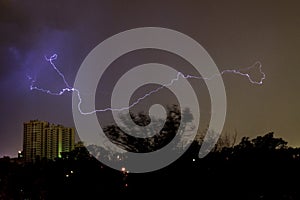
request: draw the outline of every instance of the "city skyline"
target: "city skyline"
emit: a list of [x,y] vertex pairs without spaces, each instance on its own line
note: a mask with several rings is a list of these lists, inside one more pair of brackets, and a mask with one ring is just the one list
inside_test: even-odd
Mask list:
[[49,122],[36,120],[31,120],[28,122],[24,122],[23,145],[23,151],[22,153],[24,157],[25,162],[34,162],[38,159],[42,159],[44,158],[52,160],[62,157],[62,154],[70,152],[74,149],[75,139],[75,135],[74,128],[65,127],[62,125],[50,124]]

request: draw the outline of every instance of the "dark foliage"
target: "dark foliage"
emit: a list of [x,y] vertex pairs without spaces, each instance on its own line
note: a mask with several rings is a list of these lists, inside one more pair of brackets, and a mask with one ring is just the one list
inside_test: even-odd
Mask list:
[[[198,155],[202,140],[194,141],[189,148],[180,158],[170,165],[157,171],[139,174],[129,173],[124,170],[117,171],[105,166],[88,152],[95,152],[104,159],[118,159],[127,155],[108,155],[106,150],[94,145],[77,147],[71,152],[63,154],[61,158],[54,161],[41,159],[33,163],[24,163],[17,159],[11,159],[7,157],[0,159],[0,199],[96,199],[121,197],[126,198],[151,198],[155,199],[179,197],[202,199],[239,199],[248,200],[268,199],[293,200],[300,199],[299,181],[300,177],[300,149],[288,147],[287,142],[280,138],[274,137],[274,132],[252,139],[245,137],[236,145],[231,143],[229,137],[220,138],[215,149],[202,159],[198,159]],[[137,141],[127,135],[115,126],[107,126],[105,131],[115,143],[130,151],[141,152],[147,152],[155,150],[172,139],[180,123],[184,126],[192,120],[188,110],[181,113],[177,107],[173,107],[168,110],[168,116],[164,127],[158,137],[150,137],[149,139]],[[150,123],[146,115],[131,115],[135,122],[140,125],[145,125]],[[180,119],[181,114],[185,120]]]
[[55,161],[41,160],[33,164],[24,164],[16,162],[12,159],[4,158],[0,159],[0,199],[88,199],[103,198],[108,194],[112,198],[118,196],[139,197],[139,195],[146,195],[154,198],[173,195],[184,195],[188,197],[194,197],[205,199],[280,199],[299,199],[300,162],[300,149],[288,147],[286,142],[280,138],[275,138],[273,132],[253,139],[243,138],[240,143],[232,147],[227,147],[219,151],[212,152],[206,157],[198,160],[197,156],[200,145],[195,142],[181,158],[165,168],[154,172],[141,174],[132,174],[114,170],[104,166],[91,156],[84,147],[76,149],[67,156]]

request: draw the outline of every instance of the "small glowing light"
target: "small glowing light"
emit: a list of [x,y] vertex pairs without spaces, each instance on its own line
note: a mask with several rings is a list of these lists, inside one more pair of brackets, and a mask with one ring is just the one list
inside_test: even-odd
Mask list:
[[117,155],[117,159],[121,158],[119,157],[121,156]]
[[121,169],[122,172],[125,172],[126,170],[125,166],[124,168],[123,166]]
[[69,176],[69,174],[66,174],[67,179]]
[[74,173],[71,169],[70,173],[73,174]]
[[195,162],[195,159],[191,160],[194,162]]
[[18,151],[19,154],[21,154],[21,151]]
[[125,184],[125,187],[128,187],[128,184]]
[[128,173],[129,173],[128,169],[127,172]]

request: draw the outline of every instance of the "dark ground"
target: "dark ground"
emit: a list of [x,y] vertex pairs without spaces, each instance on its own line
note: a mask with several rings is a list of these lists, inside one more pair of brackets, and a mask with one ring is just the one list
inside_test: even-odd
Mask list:
[[299,181],[300,177],[300,150],[288,147],[282,139],[274,138],[272,133],[253,139],[245,138],[237,145],[233,147],[225,147],[220,151],[211,152],[208,156],[202,159],[196,159],[200,145],[194,143],[182,157],[167,167],[154,172],[141,174],[126,173],[108,168],[89,155],[85,148],[77,149],[69,155],[68,159],[59,159],[55,161],[40,160],[33,164],[18,163],[14,159],[4,158],[0,159],[0,199],[102,199],[110,197],[152,198],[159,199],[164,197],[173,198],[172,196],[179,197],[203,199],[241,199],[245,200],[264,199],[278,199],[289,200],[300,199]]

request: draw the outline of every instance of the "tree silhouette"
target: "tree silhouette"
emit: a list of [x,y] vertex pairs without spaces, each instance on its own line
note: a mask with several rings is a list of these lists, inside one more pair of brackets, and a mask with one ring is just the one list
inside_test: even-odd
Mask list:
[[259,136],[252,140],[252,141],[254,148],[262,150],[269,150],[282,149],[287,147],[287,142],[285,141],[281,138],[274,138],[274,133],[272,132],[269,133],[263,136]]
[[234,147],[235,149],[235,151],[250,150],[265,151],[272,151],[282,149],[286,149],[287,147],[287,142],[285,141],[281,138],[274,138],[274,133],[272,132],[269,133],[263,136],[258,136],[255,138],[251,140],[250,139],[249,137],[244,137],[242,138],[240,143]]
[[[153,131],[157,130],[157,127],[161,127],[161,124],[165,121],[162,119],[155,119],[151,120],[149,116],[143,113],[134,114],[130,112],[131,119],[126,118],[121,116],[120,118],[123,122],[124,126],[120,127],[114,124],[106,126],[103,130],[106,135],[111,141],[127,151],[136,152],[148,152],[155,151],[161,148],[166,145],[174,138],[176,134],[182,135],[184,132],[179,130],[180,124],[183,130],[189,125],[191,129],[195,128],[189,123],[194,119],[189,109],[184,109],[182,114],[179,107],[174,105],[167,107],[167,117],[164,124],[163,128],[154,134]],[[149,128],[145,129],[139,129],[139,126],[144,127],[150,123],[152,124],[153,129]],[[133,120],[137,126],[133,128],[128,121],[129,120]],[[134,135],[141,135],[145,138],[138,138],[128,134],[129,133],[134,133]],[[149,135],[153,136],[148,137]],[[174,142],[176,143],[180,141]],[[143,130],[144,132],[140,131]]]

